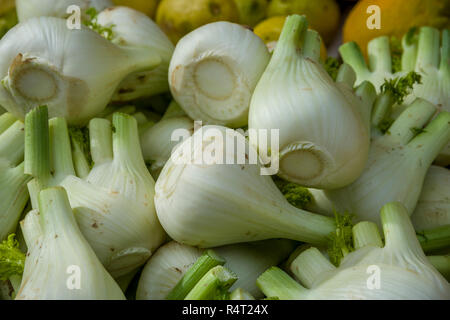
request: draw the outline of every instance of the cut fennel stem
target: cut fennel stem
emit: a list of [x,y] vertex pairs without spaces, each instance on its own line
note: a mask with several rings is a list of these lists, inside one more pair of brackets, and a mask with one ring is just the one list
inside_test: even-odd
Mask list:
[[126,7],[120,6],[106,9],[98,14],[97,19],[98,24],[105,27],[111,28],[113,32],[112,42],[120,46],[125,46],[146,48],[150,52],[156,52],[161,58],[161,64],[153,70],[133,73],[129,75],[121,82],[112,99],[114,101],[128,101],[144,97],[149,97],[169,91],[168,75],[169,64],[174,50],[174,46],[167,36],[163,32],[148,16],[136,10]]
[[[386,244],[383,248],[377,228],[372,228],[371,234],[364,234],[362,239],[356,240],[359,244],[355,251],[347,255],[338,268],[327,263],[328,260],[315,249],[308,249],[297,257],[295,272],[297,277],[302,280],[302,284],[298,283],[281,270],[275,267],[268,270],[258,278],[258,285],[268,297],[277,297],[281,299],[298,300],[320,299],[345,300],[357,299],[382,300],[405,299],[409,300],[438,299],[446,300],[450,299],[450,285],[428,260],[420,247],[406,209],[400,203],[389,203],[382,208],[381,216]],[[378,270],[379,278],[374,280],[369,276]],[[354,231],[354,237],[358,239],[362,234]]]
[[0,88],[0,104],[19,119],[23,119],[28,111],[40,105],[48,105],[50,117],[65,117],[70,124],[84,124],[103,110],[109,102],[116,88],[125,76],[133,72],[153,69],[161,63],[161,57],[153,51],[143,48],[117,46],[107,40],[85,26],[75,32],[67,28],[66,20],[52,17],[40,17],[31,19],[14,27],[0,41],[0,77],[2,81]]
[[195,120],[201,120],[207,124],[220,125],[237,128],[247,125],[248,119],[248,110],[252,94],[261,75],[269,62],[270,55],[263,41],[250,30],[240,25],[224,21],[207,24],[188,34],[178,42],[169,67],[169,82],[171,92],[174,98],[191,118]]
[[[429,27],[421,27],[417,36],[413,28],[403,38],[402,71],[392,74],[392,64],[388,37],[375,38],[368,44],[369,60],[370,69],[366,64],[360,49],[356,43],[350,42],[341,46],[339,50],[345,63],[351,65],[357,74],[357,84],[365,80],[371,81],[379,92],[384,80],[398,77],[413,70],[422,76],[421,83],[415,85],[411,93],[405,99],[403,107],[409,105],[417,98],[422,98],[436,105],[440,110],[450,112],[450,31],[446,29],[442,31],[442,41],[440,41],[440,30]],[[450,144],[448,144],[436,160],[439,165],[446,166],[450,165]],[[397,106],[400,110],[403,106]]]
[[[213,249],[218,255],[226,260],[225,267],[235,272],[238,277],[237,282],[230,288],[233,290],[240,288],[257,298],[262,298],[261,292],[256,285],[256,278],[269,267],[273,265],[277,265],[287,257],[295,247],[295,241],[277,239],[231,245],[220,247],[216,247]],[[164,300],[168,295],[175,288],[186,273],[198,260],[202,255],[204,251],[200,249],[172,241],[160,247],[147,263],[142,272],[138,287],[136,298],[139,300]]]
[[39,234],[36,234],[37,230],[30,231],[25,227],[23,231],[28,241],[32,238],[33,242],[27,242],[29,249],[28,256],[25,262],[25,268],[20,289],[17,293],[16,300],[73,300],[77,299],[86,300],[120,300],[125,298],[120,288],[111,276],[107,272],[82,234],[73,215],[65,190],[59,187],[42,190],[39,195],[39,215],[30,214],[30,219],[36,219],[35,223],[40,226]]
[[112,8],[113,4],[110,0],[56,0],[58,1],[50,0],[16,0],[16,5],[18,17],[20,22],[27,20],[34,17],[46,16],[50,17],[67,18],[74,13],[73,11],[67,12],[69,7],[74,5],[79,8],[83,14],[88,9],[92,7],[99,11],[111,6]]
[[[410,214],[412,214],[419,198],[427,171],[439,153],[450,139],[450,112],[440,112],[437,117],[431,121],[437,110],[435,106],[424,100],[419,98],[403,112],[384,135],[377,128],[380,123],[373,123],[373,139],[370,150],[368,162],[362,175],[354,182],[346,187],[334,190],[310,190],[315,199],[313,206],[308,209],[332,215],[333,211],[354,213],[359,221],[366,220],[380,223],[378,212],[386,202],[398,201],[404,204]],[[388,112],[388,105],[382,103],[376,104],[374,112],[379,108],[385,108],[384,112]],[[382,119],[386,117],[378,117]]]
[[255,149],[249,145],[245,137],[237,131],[219,126],[206,126],[195,132],[193,136],[183,142],[174,152],[162,171],[155,188],[155,204],[158,217],[162,225],[171,238],[181,243],[201,247],[213,247],[228,244],[278,238],[285,238],[322,245],[326,244],[329,236],[335,229],[335,224],[333,219],[295,208],[287,202],[270,177],[262,175],[263,170]]
[[288,17],[271,60],[256,88],[251,101],[249,116],[249,129],[279,130],[279,150],[271,150],[270,143],[262,144],[258,141],[250,141],[253,145],[257,146],[260,154],[279,158],[280,170],[279,175],[286,180],[310,187],[328,189],[342,187],[351,183],[361,174],[367,159],[370,141],[370,113],[375,96],[375,90],[371,84],[366,82],[353,93],[354,73],[348,65],[342,65],[336,84],[319,62],[320,38],[316,31],[307,30],[307,22],[304,16],[293,15]]
[[24,165],[23,161],[24,151],[24,124],[9,113],[4,113],[0,118],[0,213],[0,242],[4,240],[8,235],[16,230],[21,214],[25,207],[29,197],[26,185],[29,181],[30,177],[24,174]]
[[67,190],[70,202],[81,230],[103,264],[114,277],[119,277],[127,274],[145,263],[155,249],[165,241],[165,233],[157,219],[154,209],[154,181],[146,169],[139,143],[136,120],[130,116],[118,113],[114,114],[112,124],[106,119],[93,119],[90,123],[91,154],[95,165],[84,180],[75,176],[67,127],[64,119],[59,118],[51,119],[49,128],[45,107],[39,107],[30,112],[26,118],[25,170],[36,179],[28,183],[33,207],[37,209],[36,196],[39,191],[48,186],[62,186]]

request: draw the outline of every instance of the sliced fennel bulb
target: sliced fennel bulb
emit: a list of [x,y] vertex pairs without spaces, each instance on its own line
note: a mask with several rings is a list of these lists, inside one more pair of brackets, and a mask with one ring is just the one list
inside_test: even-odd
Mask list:
[[[353,230],[357,250],[347,255],[337,269],[315,248],[309,249],[300,254],[292,264],[292,270],[301,281],[301,285],[276,267],[270,269],[259,277],[257,283],[266,296],[292,300],[326,299],[339,300],[404,300],[422,300],[426,299],[435,300],[450,300],[450,285],[443,277],[431,264],[423,252],[417,239],[406,209],[400,203],[389,203],[382,208],[381,216],[386,244],[383,246],[377,227],[370,223],[363,222],[355,226]],[[376,280],[373,274],[380,276]]]
[[29,197],[26,185],[31,178],[24,174],[24,165],[23,161],[24,153],[24,124],[9,113],[4,113],[0,118],[0,213],[0,242],[5,239],[12,232],[14,232],[18,224],[20,216],[26,205]]
[[194,123],[189,117],[173,117],[168,119],[162,120],[140,134],[140,138],[144,159],[147,163],[151,163],[150,170],[153,176],[157,177],[177,145],[192,135],[194,131]]
[[97,23],[102,26],[111,28],[113,32],[111,41],[116,44],[122,46],[140,47],[151,52],[156,52],[161,58],[161,64],[153,70],[134,73],[128,76],[122,81],[113,97],[113,101],[127,101],[139,98],[152,96],[169,91],[169,85],[167,76],[169,65],[174,49],[173,44],[158,26],[149,17],[142,13],[127,7],[113,7],[102,11],[97,17]]
[[[174,152],[160,174],[155,187],[155,203],[157,214],[162,225],[171,238],[181,243],[201,247],[213,247],[228,244],[278,238],[284,238],[323,245],[327,242],[327,238],[335,228],[334,220],[292,207],[284,198],[270,177],[261,175],[262,167],[254,149],[248,143],[245,137],[237,131],[218,126],[206,126],[195,132],[193,136],[183,142]],[[246,153],[238,154],[234,147]],[[212,159],[207,159],[210,154]]]
[[111,276],[107,272],[82,234],[75,219],[67,197],[67,194],[63,188],[57,187],[41,191],[39,195],[39,215],[32,211],[30,216],[24,219],[34,219],[29,224],[39,228],[30,231],[26,226],[23,230],[29,250],[21,285],[16,297],[17,300],[71,300],[75,299],[90,300],[120,300],[125,298],[120,288]]
[[[439,30],[431,27],[421,27],[417,36],[415,33],[416,29],[412,29],[402,39],[403,52],[401,62],[401,71],[394,74],[392,70],[392,61],[390,51],[389,39],[385,37],[376,38],[368,44],[370,70],[366,63],[360,49],[356,43],[350,42],[341,46],[339,50],[345,63],[351,65],[357,74],[357,84],[365,80],[371,81],[379,93],[381,86],[385,80],[403,75],[411,71],[417,72],[421,77],[421,83],[414,85],[412,92],[405,98],[404,105],[409,105],[417,98],[422,98],[436,105],[440,110],[450,112],[450,31],[446,29],[442,31],[442,42]],[[448,144],[436,160],[439,165],[445,166],[450,165],[450,144]]]
[[[353,183],[343,188],[332,190],[316,190],[312,192],[315,197],[314,207],[319,207],[318,212],[327,212],[332,215],[334,209],[342,213],[346,211],[356,215],[359,221],[366,220],[379,223],[379,211],[386,202],[399,201],[406,207],[408,212],[412,214],[417,204],[427,172],[436,157],[450,139],[450,113],[442,112],[433,120],[431,120],[437,111],[437,107],[419,97],[415,102],[408,107],[395,121],[384,135],[377,128],[379,123],[374,119],[373,139],[370,150],[369,159],[362,175]],[[388,106],[381,103],[376,103],[376,109],[384,109],[388,112]],[[384,116],[377,119],[384,119]]]
[[174,98],[191,118],[195,120],[201,120],[208,124],[216,124],[237,128],[247,125],[249,104],[251,97],[258,81],[269,61],[270,55],[263,41],[250,30],[240,25],[228,22],[215,22],[201,27],[188,34],[178,42],[169,67],[169,82],[171,91]]
[[164,242],[165,234],[159,223],[155,212],[153,199],[154,193],[154,180],[146,169],[139,144],[136,120],[131,116],[118,113],[114,114],[112,123],[105,119],[92,119],[89,126],[91,153],[95,164],[85,179],[76,177],[72,161],[69,135],[64,119],[58,118],[50,119],[50,130],[46,132],[47,126],[46,108],[36,108],[26,116],[26,130],[30,133],[26,135],[25,164],[26,172],[36,177],[29,185],[32,202],[37,209],[35,197],[41,188],[48,186],[61,186],[66,189],[77,221],[82,232],[107,270],[116,278],[127,274],[144,264],[154,250]]
[[421,230],[431,229],[446,225],[450,225],[450,170],[448,169],[436,166],[431,166],[426,175],[422,190],[416,207],[411,217],[412,222],[416,230],[420,231]]
[[66,18],[73,12],[67,12],[69,7],[74,5],[79,7],[83,12],[92,7],[99,11],[114,5],[110,0],[56,0],[16,0],[16,5],[18,17],[20,22],[27,20],[34,17],[47,16],[51,17]]
[[40,105],[47,105],[51,117],[65,117],[71,124],[83,124],[103,110],[109,102],[116,88],[123,79],[132,72],[151,69],[159,64],[161,60],[158,54],[141,48],[125,47],[116,46],[93,31],[84,26],[79,30],[69,30],[66,25],[66,20],[49,17],[32,18],[14,27],[0,40],[0,75],[2,82],[0,88],[0,104],[19,119],[23,119],[28,111]]
[[268,146],[257,143],[260,154],[273,154],[279,158],[280,170],[279,175],[285,179],[309,187],[330,189],[344,186],[354,181],[361,173],[366,162],[369,148],[369,122],[370,112],[375,95],[375,91],[369,83],[364,83],[358,90],[358,96],[353,91],[354,74],[348,66],[344,65],[341,69],[337,84],[330,77],[319,62],[320,38],[316,31],[307,30],[307,22],[304,16],[293,15],[288,17],[270,63],[261,78],[252,97],[249,115],[249,129],[279,130],[279,141],[280,151],[270,150]]
[[[240,288],[245,290],[256,297],[261,297],[261,293],[256,286],[256,278],[265,270],[270,266],[276,265],[288,256],[294,247],[294,242],[287,240],[268,240],[252,243],[246,243],[213,248],[215,252],[226,261],[225,266],[236,274],[238,279],[230,290]],[[158,249],[158,250],[150,259],[143,270],[138,286],[137,297],[138,300],[164,300],[190,267],[193,265],[202,254],[203,250],[172,241]]]

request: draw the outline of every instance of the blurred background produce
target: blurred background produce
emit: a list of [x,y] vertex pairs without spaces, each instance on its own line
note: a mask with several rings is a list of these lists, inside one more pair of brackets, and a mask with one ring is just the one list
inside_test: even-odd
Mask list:
[[[393,36],[399,39],[412,27],[428,26],[435,27],[439,29],[450,28],[450,0],[359,0],[351,11],[345,22],[343,29],[343,42],[355,41],[361,48],[364,54],[367,54],[367,43],[372,39],[384,35]],[[366,13],[367,8],[371,5],[377,5],[381,10],[381,29],[368,29],[366,25],[367,16],[371,15]]]

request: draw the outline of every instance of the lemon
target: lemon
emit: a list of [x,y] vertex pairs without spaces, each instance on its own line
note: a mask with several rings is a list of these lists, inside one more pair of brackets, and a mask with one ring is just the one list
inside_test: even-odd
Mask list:
[[239,22],[239,16],[238,10],[234,0],[162,0],[157,10],[156,18],[156,22],[175,44],[186,34],[201,26],[212,22],[221,21]]
[[234,0],[236,4],[239,14],[240,20],[238,21],[242,24],[247,25],[251,27],[255,26],[257,23],[264,19],[268,5],[268,0]]
[[[367,52],[367,43],[372,39],[383,35],[394,36],[399,39],[412,27],[429,26],[441,29],[446,28],[450,28],[450,0],[360,0],[352,10],[346,20],[343,31],[343,38],[344,42],[354,41],[358,44],[366,56]],[[367,13],[367,8],[371,5],[377,5],[380,9],[381,29],[369,29],[366,22],[373,13]]]
[[340,15],[339,7],[335,0],[272,0],[269,5],[268,10],[268,17],[277,16],[284,16],[294,14],[304,15],[308,18],[309,27],[319,32],[326,44],[329,44],[333,39],[339,29]]
[[154,18],[156,11],[157,8],[160,0],[113,0],[113,3],[118,6],[126,6],[135,9],[144,13],[148,16],[152,18]]
[[[267,19],[258,24],[254,29],[254,33],[260,37],[264,42],[270,46],[275,42],[278,41],[280,35],[284,25],[287,16],[276,16]],[[322,40],[321,45],[321,49],[320,56],[321,60],[325,61],[327,57],[327,50]]]

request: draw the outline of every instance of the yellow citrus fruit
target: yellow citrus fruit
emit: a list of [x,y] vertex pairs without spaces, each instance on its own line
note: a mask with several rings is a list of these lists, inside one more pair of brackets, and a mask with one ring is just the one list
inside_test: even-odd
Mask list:
[[[258,24],[254,29],[254,33],[257,35],[267,44],[278,41],[280,35],[284,25],[287,16],[276,16],[267,19]],[[322,40],[321,47],[320,57],[324,62],[327,57],[327,50]]]
[[175,44],[186,34],[201,26],[212,22],[221,21],[239,22],[239,14],[234,0],[162,0],[157,10],[156,18],[156,22]]
[[268,4],[268,0],[234,0],[236,4],[239,14],[240,19],[239,23],[253,27],[259,22],[265,18],[266,13]]
[[156,17],[155,16],[156,10],[160,1],[161,0],[113,0],[113,3],[118,6],[126,6],[135,9],[144,13],[148,16],[152,18]]
[[294,14],[306,15],[310,28],[319,32],[326,44],[329,44],[333,39],[339,29],[340,15],[340,10],[338,5],[335,0],[272,0],[269,5],[268,10],[268,17],[277,16],[284,16]]
[[[352,10],[346,20],[343,31],[343,42],[355,41],[366,55],[367,43],[374,38],[385,35],[401,38],[411,27],[417,26],[431,26],[441,29],[446,28],[450,28],[450,0],[360,0]],[[367,22],[369,18],[374,12],[367,13],[367,8],[372,5],[377,5],[380,9],[380,29],[368,29]]]

